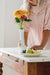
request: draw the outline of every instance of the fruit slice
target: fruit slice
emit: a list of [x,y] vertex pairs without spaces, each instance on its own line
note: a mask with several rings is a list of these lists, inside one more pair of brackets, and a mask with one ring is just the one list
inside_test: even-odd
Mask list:
[[32,50],[32,53],[36,53],[36,51],[34,50]]
[[25,52],[28,53],[32,53],[32,51],[33,50],[29,49]]
[[40,51],[34,50],[32,50],[32,53],[40,53]]
[[36,51],[36,53],[40,53],[40,51]]

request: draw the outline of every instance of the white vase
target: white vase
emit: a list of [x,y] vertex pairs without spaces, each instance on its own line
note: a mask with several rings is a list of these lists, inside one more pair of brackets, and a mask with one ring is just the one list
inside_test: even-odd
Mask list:
[[26,46],[24,42],[24,29],[20,29],[19,31],[20,35],[21,46],[18,48],[18,52],[21,53],[23,52],[24,49],[25,51],[27,47]]

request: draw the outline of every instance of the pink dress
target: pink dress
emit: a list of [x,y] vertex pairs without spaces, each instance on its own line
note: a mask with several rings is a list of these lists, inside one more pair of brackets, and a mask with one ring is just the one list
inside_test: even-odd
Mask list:
[[[26,24],[25,32],[28,32],[28,41],[27,41],[27,44],[30,49],[32,46],[35,46],[35,45],[40,45],[42,41],[43,38],[43,32],[44,30],[47,30],[47,29],[50,30],[50,0],[44,1],[43,7],[41,7],[41,9],[38,9],[37,6],[32,6],[32,8],[31,8],[30,16],[28,17],[33,20],[32,21]],[[49,35],[48,41],[45,47],[44,47],[44,49],[50,49],[50,36]],[[49,2],[48,2],[49,1]]]

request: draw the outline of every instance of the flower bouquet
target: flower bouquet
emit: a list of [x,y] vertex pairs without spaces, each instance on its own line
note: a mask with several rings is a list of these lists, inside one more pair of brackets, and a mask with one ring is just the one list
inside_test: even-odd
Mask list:
[[[28,12],[30,11],[22,10],[16,10],[13,14],[15,17],[15,22],[16,20],[18,27],[19,25],[20,36],[21,46],[17,49],[19,49],[19,53],[22,53],[24,49],[25,51],[26,49],[26,47],[24,41],[24,29],[26,26],[25,27],[25,22],[29,22],[33,20],[27,18],[27,15],[31,14]],[[24,22],[24,26],[23,24]]]

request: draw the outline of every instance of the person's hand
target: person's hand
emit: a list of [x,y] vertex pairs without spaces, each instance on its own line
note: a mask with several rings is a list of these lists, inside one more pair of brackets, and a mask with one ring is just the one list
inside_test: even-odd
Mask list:
[[40,46],[35,46],[30,48],[33,49],[35,48],[36,50],[40,50],[44,49]]
[[17,47],[20,47],[21,45],[21,41],[19,41]]

